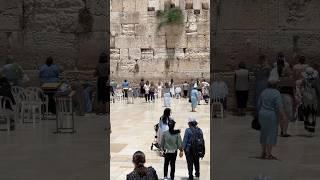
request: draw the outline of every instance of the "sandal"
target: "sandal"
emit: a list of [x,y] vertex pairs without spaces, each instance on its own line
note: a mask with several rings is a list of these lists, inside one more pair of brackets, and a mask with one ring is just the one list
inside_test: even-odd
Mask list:
[[280,160],[278,158],[272,155],[266,155],[264,158],[264,159],[269,160]]

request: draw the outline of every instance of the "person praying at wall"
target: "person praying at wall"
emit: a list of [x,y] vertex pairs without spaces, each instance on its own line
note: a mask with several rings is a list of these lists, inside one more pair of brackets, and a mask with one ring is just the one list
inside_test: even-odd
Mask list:
[[16,63],[15,64],[11,58],[9,58],[6,60],[6,64],[2,67],[0,71],[1,73],[7,80],[12,86],[17,86],[15,85],[21,86],[22,82],[24,81],[28,81],[28,77],[24,74],[22,67]]
[[60,81],[59,77],[61,70],[59,66],[53,63],[53,59],[50,55],[50,57],[48,57],[45,64],[41,66],[39,72],[39,76],[41,83],[41,84],[46,83],[56,83]]
[[96,78],[97,76],[97,99],[98,105],[96,114],[105,114],[106,112],[106,108],[107,96],[109,96],[107,89],[108,77],[108,69],[109,67],[107,61],[107,55],[104,53],[103,52],[100,56],[98,65],[97,66],[94,74]]
[[249,90],[249,72],[244,62],[240,62],[238,68],[239,66],[239,69],[235,71],[235,77],[234,82],[235,86],[237,103],[238,111],[239,115],[241,116],[245,115],[245,110],[247,107],[248,96]]

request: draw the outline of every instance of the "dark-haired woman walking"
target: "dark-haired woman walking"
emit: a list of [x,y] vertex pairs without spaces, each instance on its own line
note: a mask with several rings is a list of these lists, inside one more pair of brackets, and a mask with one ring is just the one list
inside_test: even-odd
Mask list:
[[179,156],[181,157],[183,156],[182,141],[180,133],[180,130],[176,130],[174,129],[175,125],[176,122],[173,120],[169,120],[168,124],[169,130],[163,133],[160,147],[162,151],[164,154],[165,159],[164,164],[164,180],[167,180],[168,171],[169,163],[171,168],[170,175],[170,180],[174,180],[175,174],[175,166],[177,154],[177,151],[179,148],[180,152]]
[[132,161],[135,167],[133,171],[129,174],[128,174],[126,179],[129,180],[158,180],[158,177],[156,172],[155,169],[150,166],[151,167],[145,167],[144,165],[146,161],[145,155],[143,152],[139,151],[138,151],[134,153]]

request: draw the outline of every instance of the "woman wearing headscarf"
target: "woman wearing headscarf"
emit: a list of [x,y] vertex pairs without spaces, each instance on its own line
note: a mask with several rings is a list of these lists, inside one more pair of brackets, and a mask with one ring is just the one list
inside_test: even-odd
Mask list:
[[175,174],[175,166],[177,154],[177,151],[180,150],[180,152],[179,156],[182,157],[183,155],[182,143],[182,139],[180,134],[180,130],[176,130],[174,129],[175,125],[176,122],[172,120],[169,120],[168,124],[169,130],[165,131],[162,136],[161,141],[160,147],[162,151],[164,154],[165,159],[164,164],[164,180],[167,180],[168,171],[169,163],[171,168],[170,175],[170,180],[174,180]]
[[156,171],[153,167],[145,167],[144,165],[146,162],[145,154],[143,152],[139,151],[138,151],[134,153],[132,161],[134,165],[135,166],[133,171],[127,175],[127,180],[158,180],[158,177]]
[[279,80],[277,77],[270,76],[269,80],[269,84],[268,88],[264,90],[261,94],[258,102],[259,116],[258,120],[261,126],[260,135],[260,143],[262,147],[262,153],[261,157],[264,159],[278,159],[272,155],[272,148],[276,145],[277,141],[278,131],[278,126],[279,122],[281,123],[286,122],[286,115],[284,111],[281,94],[277,88],[277,84]]
[[100,56],[98,65],[97,66],[94,74],[96,78],[97,76],[97,101],[98,105],[97,114],[105,114],[106,112],[106,105],[108,93],[109,93],[107,89],[108,77],[108,72],[107,55],[104,53],[103,52]]
[[197,87],[198,86],[194,85],[193,89],[192,89],[190,94],[191,104],[192,112],[196,112],[195,109],[197,107],[199,95],[199,90],[198,92]]

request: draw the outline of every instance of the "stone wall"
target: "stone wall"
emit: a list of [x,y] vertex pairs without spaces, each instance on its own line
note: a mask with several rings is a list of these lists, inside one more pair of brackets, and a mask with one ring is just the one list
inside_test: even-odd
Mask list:
[[[48,56],[52,56],[55,62],[62,66],[65,71],[77,69],[84,70],[91,70],[97,65],[99,54],[107,49],[108,45],[107,40],[108,31],[107,26],[108,21],[107,12],[107,0],[0,0],[0,66],[4,64],[6,59],[10,57],[16,62],[22,65],[25,70],[36,70],[39,66],[43,64]],[[79,12],[86,7],[89,11],[90,17],[92,17],[92,23],[80,23],[79,18]],[[88,25],[90,28],[85,29]]]
[[214,6],[213,13],[217,15],[212,19],[211,30],[214,35],[214,40],[213,45],[216,53],[212,62],[214,71],[232,71],[240,61],[246,62],[250,69],[255,63],[256,65],[259,54],[265,54],[269,60],[273,62],[277,53],[280,51],[284,53],[288,61],[294,63],[296,62],[296,56],[300,54],[305,55],[310,63],[315,63],[320,60],[320,16],[319,12],[320,6],[320,1],[314,0],[274,0],[270,1],[260,0],[215,0],[213,3]]
[[[167,79],[172,78],[181,80],[199,77],[209,78],[210,66],[210,62],[209,58],[210,52],[210,36],[209,32],[210,26],[210,19],[209,0],[111,0],[111,10],[110,19],[111,37],[110,41],[111,53],[111,64],[110,69],[112,78],[122,80],[125,78],[133,81],[143,77],[149,79]],[[157,31],[159,21],[156,15],[157,10],[163,10],[166,3],[170,3],[183,10],[184,18],[184,23],[181,25],[168,25]]]

